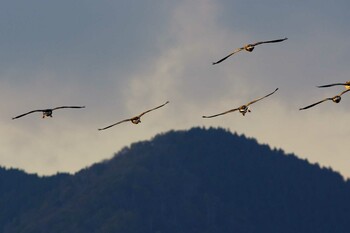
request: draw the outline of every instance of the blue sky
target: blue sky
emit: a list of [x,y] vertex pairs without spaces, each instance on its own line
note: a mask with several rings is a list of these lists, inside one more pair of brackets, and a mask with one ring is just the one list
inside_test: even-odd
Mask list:
[[[319,89],[314,86],[350,80],[348,39],[350,35],[348,26],[350,2],[344,1],[306,1],[248,0],[212,1],[207,0],[155,1],[109,1],[19,1],[2,1],[0,12],[0,90],[0,165],[8,167],[14,167],[41,174],[53,174],[57,172],[73,172],[112,156],[123,147],[140,140],[150,139],[156,134],[172,129],[187,129],[193,126],[221,127],[255,138],[259,141],[298,155],[322,166],[331,167],[348,178],[350,162],[347,149],[350,138],[349,116],[350,97],[345,94],[339,105],[328,102],[306,111],[298,111],[299,108],[342,92],[343,87]],[[277,87],[281,88],[276,94],[252,106],[252,112],[244,117],[237,113],[211,119],[202,119],[201,116],[221,112],[239,106],[273,91]],[[252,53],[242,52],[215,66],[210,64],[246,43],[289,37],[286,42],[258,46]],[[40,114],[34,114],[12,121],[12,117],[30,110],[53,107],[62,105],[85,105],[86,109],[56,111],[52,119],[42,120]],[[123,124],[101,132],[96,129],[135,115],[163,103],[169,99],[170,104],[144,117],[141,125]]]

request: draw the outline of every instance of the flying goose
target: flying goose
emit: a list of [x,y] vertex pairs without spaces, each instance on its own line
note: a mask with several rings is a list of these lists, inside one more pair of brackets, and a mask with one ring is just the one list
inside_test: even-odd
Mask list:
[[104,130],[119,124],[125,122],[131,121],[131,123],[136,124],[142,123],[141,122],[140,118],[145,114],[152,111],[162,107],[170,102],[168,101],[163,104],[159,106],[146,111],[136,116],[129,119],[126,119],[113,124],[103,128],[97,129],[100,130]]
[[214,65],[220,63],[228,58],[234,54],[243,50],[245,50],[249,52],[252,52],[254,50],[255,46],[262,44],[269,43],[274,43],[281,42],[288,39],[289,38],[285,38],[281,39],[267,41],[264,41],[258,42],[251,44],[244,45],[244,46],[238,49],[237,49],[225,57],[216,62],[211,63]]
[[325,85],[319,86],[316,86],[320,88],[329,87],[336,86],[338,85],[345,86],[345,87],[347,90],[350,89],[350,81],[348,81],[344,83],[337,83]]
[[341,100],[341,96],[345,93],[349,91],[350,91],[350,89],[348,89],[342,92],[338,95],[334,96],[335,97],[325,98],[325,99],[310,105],[299,109],[300,110],[304,110],[312,107],[326,101],[331,100],[335,103],[339,103]]
[[237,108],[229,110],[225,112],[209,116],[201,116],[204,118],[210,118],[222,115],[233,112],[237,110],[238,110],[244,117],[247,112],[251,112],[250,108],[249,110],[249,105],[250,105],[269,96],[275,93],[278,89],[277,87],[273,92],[265,96],[258,99],[252,101],[245,105],[243,105]]
[[48,117],[52,117],[52,114],[54,110],[56,110],[66,108],[85,108],[85,106],[63,106],[59,107],[56,107],[51,109],[47,109],[35,110],[22,114],[12,118],[14,120],[32,113],[38,112],[42,112],[42,118]]

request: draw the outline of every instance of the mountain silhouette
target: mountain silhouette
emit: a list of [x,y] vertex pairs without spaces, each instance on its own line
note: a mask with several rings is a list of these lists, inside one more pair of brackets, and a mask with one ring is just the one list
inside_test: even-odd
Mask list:
[[73,175],[59,174],[48,177],[27,174],[20,170],[0,168],[0,232],[9,233],[109,233],[114,232],[131,233],[177,233],[181,232],[194,233],[236,232],[249,233],[312,233],[343,233],[350,232],[350,184],[339,174],[331,170],[298,158],[292,154],[286,154],[281,150],[258,144],[256,140],[221,129],[193,128],[185,131],[172,131],[155,136],[152,140],[135,143],[123,149],[112,158],[82,170]]

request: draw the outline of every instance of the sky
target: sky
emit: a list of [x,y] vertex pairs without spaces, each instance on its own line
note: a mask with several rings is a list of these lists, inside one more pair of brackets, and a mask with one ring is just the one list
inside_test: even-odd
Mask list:
[[[75,173],[81,169],[111,157],[124,147],[141,140],[148,140],[157,134],[173,129],[180,130],[196,127],[220,127],[257,139],[259,143],[268,144],[273,148],[280,148],[301,158],[339,172],[346,178],[350,178],[350,162],[348,148],[350,140],[350,97],[345,94],[339,104],[329,101],[302,112],[299,108],[338,94],[345,89],[341,86],[321,89],[315,86],[350,80],[349,12],[350,2],[343,0],[328,1],[324,0],[291,1],[283,0],[189,0],[169,1],[69,0],[53,1],[35,0],[31,1],[3,0],[0,10],[0,166],[17,168],[42,175],[51,175],[60,172]],[[200,116],[219,113],[234,108],[272,92],[276,88],[280,88],[275,94],[251,106],[252,112],[243,117],[237,112],[210,119],[204,119]],[[245,44],[288,37],[284,42],[257,46],[252,53],[243,51],[216,65],[212,63]],[[10,118],[32,110],[55,107],[64,105],[85,105],[86,109],[65,109],[54,111],[52,119],[41,119],[41,113],[34,113],[15,120]],[[161,105],[166,101],[171,102],[162,108],[143,116],[141,125],[125,123],[103,131],[97,129],[136,115],[148,109]]]

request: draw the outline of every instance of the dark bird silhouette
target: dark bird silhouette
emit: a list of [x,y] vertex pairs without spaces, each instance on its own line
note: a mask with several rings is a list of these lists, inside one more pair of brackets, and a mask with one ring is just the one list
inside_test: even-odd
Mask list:
[[350,91],[350,89],[346,90],[342,92],[338,95],[334,96],[335,97],[326,98],[320,101],[305,107],[298,109],[300,110],[304,110],[312,107],[319,104],[329,100],[331,100],[335,103],[339,103],[341,100],[341,96],[345,93],[349,91]]
[[85,108],[85,106],[60,106],[62,107],[51,108],[53,109],[48,109],[34,110],[17,116],[12,118],[14,120],[32,113],[38,112],[42,112],[42,118],[48,117],[52,117],[52,114],[54,110],[62,109],[67,108]]
[[169,103],[169,101],[167,101],[167,102],[159,106],[146,111],[134,117],[120,121],[118,122],[103,128],[97,129],[100,130],[104,130],[119,124],[125,122],[131,121],[133,124],[137,124],[141,123],[141,119],[140,118],[147,113],[148,113],[159,108],[160,108]]
[[348,81],[344,83],[335,83],[326,85],[318,86],[316,87],[322,88],[336,86],[340,86],[338,85],[344,86],[347,90],[350,89],[350,81]]
[[251,112],[251,110],[249,108],[250,105],[267,97],[275,93],[278,89],[277,87],[273,92],[265,96],[258,99],[252,101],[245,105],[240,106],[240,107],[229,110],[225,112],[209,116],[201,116],[204,118],[211,118],[215,117],[229,113],[233,112],[238,110],[244,117],[247,112]]
[[255,46],[262,44],[269,43],[274,43],[281,42],[288,39],[289,38],[282,38],[284,39],[280,39],[267,41],[256,42],[256,43],[244,45],[244,46],[240,48],[235,50],[231,53],[225,57],[217,61],[212,63],[214,65],[220,63],[236,53],[241,51],[244,50],[249,51],[247,52],[252,52],[254,50]]

